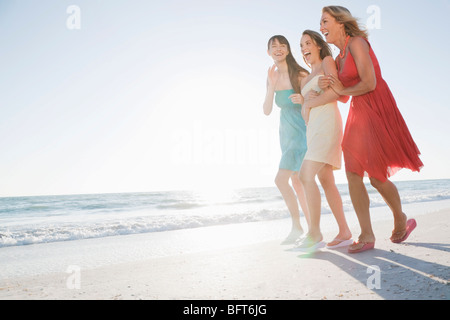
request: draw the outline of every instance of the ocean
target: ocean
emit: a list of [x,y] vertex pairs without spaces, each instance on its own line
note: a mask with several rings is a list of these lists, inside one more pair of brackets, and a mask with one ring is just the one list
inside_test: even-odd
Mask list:
[[[150,233],[243,223],[276,220],[289,218],[289,214],[280,193],[275,187],[238,189],[228,192],[215,192],[213,186],[210,191],[177,191],[134,193],[40,196],[24,197],[8,197],[0,198],[0,248],[35,244],[136,234]],[[430,180],[395,182],[399,190],[403,204],[423,203],[450,199],[450,178],[440,180]],[[338,185],[342,198],[345,212],[352,212],[353,210],[346,183]],[[371,186],[367,184],[372,207],[386,206],[382,198]],[[322,212],[324,217],[332,215],[323,195]]]

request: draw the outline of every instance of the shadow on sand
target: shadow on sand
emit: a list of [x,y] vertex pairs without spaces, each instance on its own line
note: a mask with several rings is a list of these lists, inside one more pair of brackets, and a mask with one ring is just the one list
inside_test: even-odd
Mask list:
[[[423,300],[450,300],[450,270],[449,266],[439,264],[397,253],[392,250],[388,251],[376,248],[359,254],[347,254],[347,248],[341,248],[336,250],[326,250],[310,254],[302,254],[297,257],[304,259],[317,259],[329,261],[365,285],[376,294],[384,299],[393,300],[399,299],[404,300],[408,299]],[[423,247],[432,250],[425,256],[432,256],[438,254],[447,254],[450,250],[450,244],[436,243],[418,243],[410,242],[409,246]]]

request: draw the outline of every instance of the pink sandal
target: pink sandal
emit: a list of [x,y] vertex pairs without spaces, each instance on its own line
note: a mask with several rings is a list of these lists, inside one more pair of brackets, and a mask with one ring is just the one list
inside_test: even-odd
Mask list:
[[395,232],[391,237],[391,241],[394,243],[400,243],[407,240],[407,239],[413,230],[416,228],[417,224],[415,219],[410,219],[407,221],[406,228],[406,232],[403,237],[397,240],[392,240],[392,236],[397,235],[403,233],[403,231],[399,232]]
[[[354,254],[352,253],[358,253],[369,250],[374,249],[374,246],[375,242],[353,242],[353,244],[348,249],[348,253]],[[352,246],[359,244],[363,244],[363,246],[361,248],[357,249],[353,249],[352,250]]]

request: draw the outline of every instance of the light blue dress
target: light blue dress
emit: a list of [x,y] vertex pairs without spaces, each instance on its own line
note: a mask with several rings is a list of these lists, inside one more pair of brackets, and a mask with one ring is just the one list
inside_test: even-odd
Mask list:
[[295,93],[294,89],[275,91],[275,103],[281,109],[280,116],[280,125],[279,127],[280,143],[282,154],[281,160],[279,166],[280,169],[285,169],[293,171],[299,171],[307,150],[306,129],[306,125],[301,113],[301,105],[292,103],[289,96]]

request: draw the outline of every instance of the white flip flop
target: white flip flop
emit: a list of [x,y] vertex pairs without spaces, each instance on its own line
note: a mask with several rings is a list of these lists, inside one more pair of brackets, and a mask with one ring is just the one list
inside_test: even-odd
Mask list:
[[283,245],[291,245],[295,244],[298,240],[300,238],[304,235],[304,231],[296,230],[292,230],[285,240],[280,244]]
[[332,242],[337,241],[341,241],[336,245],[331,246],[327,245],[326,248],[329,249],[335,249],[337,248],[349,246],[353,244],[353,240],[352,239],[344,240],[334,238]]
[[302,252],[311,253],[318,251],[318,250],[323,248],[326,246],[325,242],[321,241],[314,243],[308,246],[307,239],[307,237],[305,237],[302,242],[301,242],[289,251],[298,251]]

